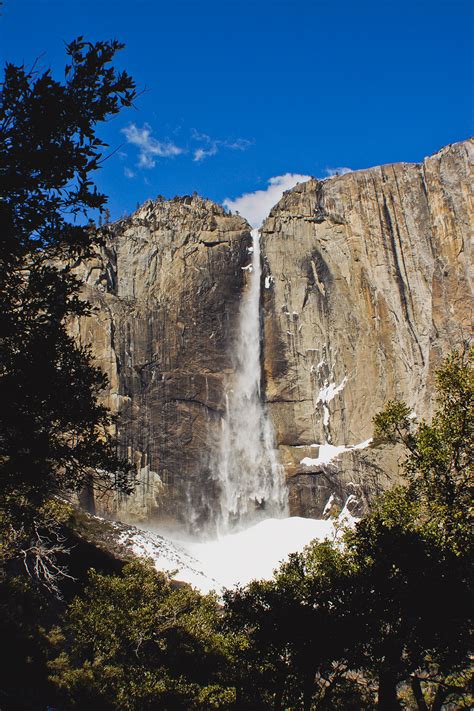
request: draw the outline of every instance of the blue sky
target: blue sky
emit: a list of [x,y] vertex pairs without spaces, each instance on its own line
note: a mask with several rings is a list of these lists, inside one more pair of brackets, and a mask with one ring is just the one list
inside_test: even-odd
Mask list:
[[160,194],[170,197],[195,191],[218,201],[267,188],[270,179],[290,173],[322,177],[337,167],[357,169],[395,161],[418,161],[446,144],[467,138],[472,132],[472,2],[465,0],[230,0],[46,0],[5,0],[0,23],[0,60],[31,63],[40,54],[42,67],[51,66],[60,77],[65,63],[64,43],[81,34],[91,40],[115,37],[127,45],[117,61],[133,75],[142,93],[133,109],[121,114],[100,131],[112,148],[118,150],[96,177],[101,189],[108,193],[113,218],[134,210],[137,203]]

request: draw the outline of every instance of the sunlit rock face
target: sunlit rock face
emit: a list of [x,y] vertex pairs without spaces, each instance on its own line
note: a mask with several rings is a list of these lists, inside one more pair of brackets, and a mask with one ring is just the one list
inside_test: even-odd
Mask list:
[[211,474],[211,460],[219,444],[226,375],[232,370],[231,344],[245,276],[242,266],[248,261],[248,249],[251,243],[250,229],[244,219],[226,213],[224,208],[196,196],[168,201],[160,200],[146,203],[132,216],[107,227],[105,243],[96,259],[80,265],[78,271],[85,284],[85,295],[94,307],[93,315],[73,325],[78,341],[92,346],[95,361],[104,369],[111,381],[105,400],[113,411],[120,413],[119,439],[123,453],[138,464],[141,483],[135,495],[125,500],[95,496],[95,510],[134,520],[166,519],[200,526],[192,517],[205,519],[215,497],[215,482]]
[[[371,447],[372,417],[390,398],[404,398],[418,416],[429,416],[433,405],[434,372],[444,355],[459,342],[469,326],[472,304],[469,275],[469,142],[446,147],[422,164],[396,164],[351,173],[323,181],[311,180],[286,193],[264,224],[260,240],[262,263],[260,291],[250,275],[258,273],[249,225],[243,219],[198,196],[145,203],[135,214],[110,226],[98,257],[78,266],[86,295],[96,311],[72,325],[79,341],[92,346],[94,357],[111,379],[105,402],[120,415],[119,438],[121,450],[138,464],[141,484],[128,500],[95,496],[96,511],[124,519],[147,521],[166,526],[176,523],[201,531],[231,497],[218,475],[224,473],[232,484],[241,482],[236,451],[254,452],[251,422],[257,422],[271,470],[268,442],[276,442],[289,487],[290,513],[317,518],[333,514],[345,506],[356,515],[379,489],[396,479],[398,453]],[[246,335],[257,363],[260,357],[263,374],[247,372],[247,361],[236,340],[247,334],[241,317],[251,304],[249,320],[262,331],[262,344]],[[264,408],[247,411],[234,390],[239,380],[261,394]],[[279,496],[270,514],[261,501],[263,518],[281,510]],[[268,486],[252,488],[246,478],[242,491],[267,491]],[[227,462],[225,436],[236,450]],[[235,432],[236,421],[246,423],[248,434]]]
[[[468,333],[472,311],[470,244],[469,175],[472,141],[450,145],[420,164],[394,164],[351,173],[323,181],[312,180],[287,191],[262,227],[264,336],[263,340],[265,397],[290,487],[290,507],[293,514],[320,517],[327,505],[341,506],[351,494],[363,503],[397,474],[397,456],[366,445],[373,431],[372,418],[390,398],[404,399],[418,416],[429,417],[433,406],[434,372],[447,352]],[[333,451],[319,449],[320,444],[333,444]]]

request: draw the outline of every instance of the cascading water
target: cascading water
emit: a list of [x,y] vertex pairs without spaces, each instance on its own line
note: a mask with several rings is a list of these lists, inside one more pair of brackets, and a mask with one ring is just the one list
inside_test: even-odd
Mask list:
[[250,273],[249,282],[241,303],[237,335],[233,352],[235,372],[232,384],[226,395],[226,412],[222,422],[222,433],[218,459],[214,468],[219,490],[219,510],[217,516],[217,525],[219,532],[224,532],[253,523],[262,518],[279,518],[288,516],[287,492],[283,468],[278,461],[275,449],[272,428],[261,399],[261,347],[260,302],[261,269],[260,254],[260,235],[258,230],[252,230],[251,263],[248,268]]

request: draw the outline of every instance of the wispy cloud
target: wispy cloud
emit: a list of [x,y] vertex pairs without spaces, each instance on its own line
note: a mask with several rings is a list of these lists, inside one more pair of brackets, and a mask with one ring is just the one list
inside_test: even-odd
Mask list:
[[192,130],[192,137],[194,141],[201,143],[202,144],[193,151],[193,161],[199,162],[210,156],[216,155],[221,148],[232,150],[238,150],[243,151],[248,149],[252,143],[251,141],[244,139],[229,140],[213,139],[209,135]]
[[311,176],[299,174],[287,173],[286,174],[270,178],[266,189],[244,194],[234,199],[225,199],[223,203],[226,208],[232,211],[237,212],[247,219],[251,226],[255,228],[260,227],[264,220],[268,215],[272,207],[281,199],[283,192],[292,188],[298,183],[305,182],[310,179]]
[[124,170],[124,174],[127,178],[131,179],[136,177],[136,173],[134,171],[127,167],[125,167]]
[[332,177],[346,174],[352,172],[352,169],[348,167],[338,167],[332,168],[330,167],[325,169],[325,177]]
[[221,143],[223,147],[233,150],[239,150],[244,151],[248,149],[252,145],[252,141],[245,139],[237,139],[233,141],[222,141]]
[[217,145],[212,144],[208,149],[202,147],[195,149],[193,156],[193,161],[198,162],[203,160],[208,157],[215,155],[218,151]]
[[139,155],[138,166],[141,168],[150,169],[156,166],[156,158],[170,158],[175,157],[183,153],[185,150],[167,139],[163,141],[158,140],[152,136],[152,129],[146,122],[140,129],[135,123],[130,123],[127,127],[123,128],[122,132],[125,136],[127,142],[135,146],[139,149]]

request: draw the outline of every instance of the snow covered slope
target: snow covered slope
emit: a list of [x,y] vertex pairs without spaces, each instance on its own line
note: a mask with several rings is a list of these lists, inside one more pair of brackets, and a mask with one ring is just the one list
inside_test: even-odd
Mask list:
[[189,583],[204,593],[215,590],[219,595],[224,588],[230,588],[237,584],[244,585],[254,579],[270,579],[275,568],[293,552],[301,551],[310,541],[336,538],[341,523],[351,524],[352,519],[346,511],[338,520],[339,526],[329,520],[318,520],[293,517],[282,519],[266,519],[244,530],[207,541],[174,537],[121,524],[119,543],[133,552],[137,556],[151,558],[158,570],[172,572],[175,579]]

